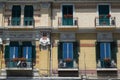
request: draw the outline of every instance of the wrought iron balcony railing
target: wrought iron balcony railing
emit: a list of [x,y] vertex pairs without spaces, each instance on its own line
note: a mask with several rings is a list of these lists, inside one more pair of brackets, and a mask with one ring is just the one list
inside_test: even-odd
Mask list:
[[115,60],[106,59],[104,60],[98,60],[97,64],[97,68],[117,68],[117,64],[116,64]]
[[34,25],[34,19],[29,17],[25,17],[27,18],[24,18],[24,24],[25,26],[29,26]]
[[76,17],[69,17],[65,18],[59,17],[58,20],[58,26],[78,26],[78,18]]
[[78,68],[78,62],[77,61],[73,59],[74,60],[69,59],[65,59],[64,61],[64,59],[60,59],[58,63],[58,67],[61,68],[74,68],[72,69],[77,68]]
[[32,68],[33,67],[33,63],[32,59],[20,58],[16,58],[12,59],[5,59],[6,61],[6,67],[9,68]]
[[9,19],[8,17],[8,21],[6,22],[8,22],[7,26],[10,28],[26,28],[27,27],[28,29],[28,26],[33,26],[29,28],[31,28],[35,26],[35,22],[33,18],[28,18],[30,17],[24,18],[22,18],[22,19],[18,17],[16,17]]
[[95,25],[97,29],[99,27],[104,28],[104,26],[109,28],[110,27],[116,27],[116,18],[114,17],[105,17],[107,18],[103,17],[96,17],[95,20]]

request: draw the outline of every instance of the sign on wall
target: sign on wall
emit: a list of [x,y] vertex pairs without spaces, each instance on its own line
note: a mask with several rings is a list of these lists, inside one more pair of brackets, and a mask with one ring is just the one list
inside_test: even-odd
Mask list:
[[43,9],[48,8],[50,7],[50,3],[44,2],[42,3],[41,4],[41,8],[45,8]]
[[109,41],[113,41],[113,36],[111,32],[99,32],[101,33],[97,33],[97,41],[101,41],[99,42],[103,41],[108,42]]
[[6,35],[3,37],[7,39],[8,38],[11,40],[34,40],[35,38],[35,33],[33,32],[29,32],[25,31],[27,32],[23,31],[7,31],[3,34]]
[[75,39],[75,33],[61,33],[60,36],[60,40],[63,41],[67,41],[65,40],[70,41],[74,41]]

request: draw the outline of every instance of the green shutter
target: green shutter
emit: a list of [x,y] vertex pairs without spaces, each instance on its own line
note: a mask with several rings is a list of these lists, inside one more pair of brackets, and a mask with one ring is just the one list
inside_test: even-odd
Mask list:
[[112,42],[111,45],[111,59],[115,60],[116,63],[116,58],[117,60],[116,55],[118,50],[117,49],[117,42],[115,41],[116,42]]
[[74,51],[73,58],[74,60],[78,61],[79,53],[78,55],[79,49],[79,43],[77,42],[73,42],[73,53]]
[[58,58],[59,60],[62,59],[62,42],[59,42],[58,45]]
[[36,50],[35,45],[32,45],[32,56],[34,62],[36,58]]
[[96,42],[96,61],[100,60],[100,43],[98,42]]
[[5,59],[7,59],[9,58],[9,45],[6,45],[5,48],[5,57],[4,55]]

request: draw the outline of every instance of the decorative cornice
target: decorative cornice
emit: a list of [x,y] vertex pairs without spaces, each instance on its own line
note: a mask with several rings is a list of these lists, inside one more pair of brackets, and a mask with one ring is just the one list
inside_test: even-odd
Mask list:
[[120,0],[0,0],[0,2],[120,2]]

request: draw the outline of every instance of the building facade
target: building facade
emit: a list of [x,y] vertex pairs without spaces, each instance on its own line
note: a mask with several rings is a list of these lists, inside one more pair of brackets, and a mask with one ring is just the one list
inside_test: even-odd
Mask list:
[[119,60],[120,54],[120,21],[119,23],[120,17],[120,1],[118,0],[79,0],[22,0],[4,0],[0,2],[0,58],[0,62],[1,76],[16,77],[32,77],[75,77],[84,78],[82,77],[93,79],[109,78],[113,78],[120,79],[120,58]]

